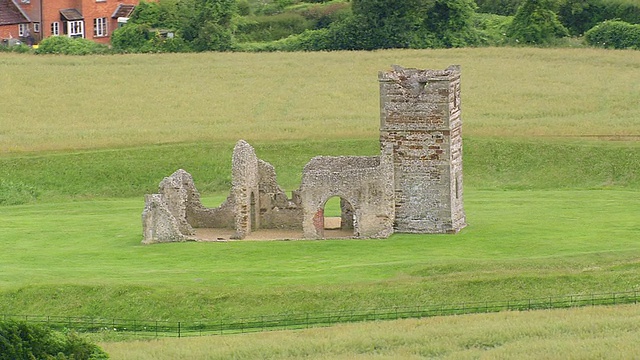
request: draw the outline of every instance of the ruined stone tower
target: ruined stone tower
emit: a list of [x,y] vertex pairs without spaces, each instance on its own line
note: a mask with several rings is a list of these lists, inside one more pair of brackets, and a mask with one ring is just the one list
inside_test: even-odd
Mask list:
[[451,66],[444,70],[429,70],[407,69],[396,66],[392,71],[379,73],[381,118],[380,129],[380,137],[381,147],[392,146],[393,154],[395,204],[395,217],[394,230],[398,232],[417,233],[456,233],[466,225],[462,193],[462,146],[460,106],[460,66]]

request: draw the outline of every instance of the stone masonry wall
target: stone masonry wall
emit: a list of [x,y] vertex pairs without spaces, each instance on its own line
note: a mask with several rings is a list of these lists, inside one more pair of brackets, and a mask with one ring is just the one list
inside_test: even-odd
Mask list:
[[[352,220],[354,233],[354,237],[371,238],[384,238],[393,233],[394,209],[392,159],[390,153],[374,157],[328,157],[322,156],[313,158],[304,168],[300,193],[303,210],[303,230],[305,238],[324,238],[324,205],[329,198],[336,196],[341,197],[341,207],[352,212],[344,217]],[[343,203],[347,201],[350,207]]]
[[462,197],[462,147],[460,105],[460,67],[452,66],[444,70],[429,70],[407,69],[396,67],[391,71],[379,73],[381,104],[380,142],[382,147],[391,146],[393,151],[395,206],[395,230],[399,232],[420,233],[447,233],[456,232],[466,225]]
[[300,199],[296,192],[293,193],[292,199],[289,199],[283,189],[278,185],[275,170],[273,166],[267,162],[260,160],[258,161],[260,205],[259,211],[260,221],[260,227],[267,229],[279,229],[302,230],[302,209],[300,205]]

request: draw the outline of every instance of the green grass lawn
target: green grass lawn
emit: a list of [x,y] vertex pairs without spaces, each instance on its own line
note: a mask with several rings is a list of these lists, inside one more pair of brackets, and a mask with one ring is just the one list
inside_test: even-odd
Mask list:
[[[0,119],[0,313],[170,320],[223,319],[288,313],[380,308],[428,304],[519,299],[640,289],[640,121],[639,52],[599,50],[502,48],[441,50],[271,54],[179,54],[88,57],[31,56],[0,53],[0,96],[15,99]],[[455,63],[462,64],[464,139],[464,199],[469,226],[457,235],[396,235],[384,240],[266,241],[141,245],[141,215],[145,193],[155,192],[160,181],[180,167],[190,172],[210,207],[223,201],[230,186],[231,154],[234,142],[243,137],[253,144],[259,157],[275,165],[279,182],[288,192],[298,187],[303,166],[314,155],[373,155],[378,153],[378,72],[394,64],[425,68],[442,68]],[[545,344],[557,348],[556,359],[573,342],[580,345],[584,335],[580,316],[568,311],[566,323],[578,326],[577,333],[561,325],[543,336],[544,342],[502,353],[491,352],[486,356],[510,358],[537,353]],[[326,351],[322,342],[294,349],[276,348],[274,358],[318,353],[317,358],[352,358],[373,356],[368,339],[355,339],[364,346],[344,340],[341,351]],[[442,353],[453,358],[480,357],[490,329],[513,324],[500,313],[482,336],[482,326],[476,327],[477,347],[473,335]],[[384,356],[399,358],[440,354],[437,343],[434,348],[415,345]],[[220,357],[251,358],[262,349],[257,338],[244,337],[253,342],[249,350],[222,350]],[[413,344],[412,336],[400,335],[384,342]],[[628,337],[622,334],[599,341],[614,346]],[[633,349],[622,347],[621,358],[634,358]],[[502,343],[529,341],[532,335],[525,335]],[[195,340],[184,345],[201,349],[208,348]],[[564,344],[554,344],[554,335],[563,334]],[[457,318],[432,321],[457,323]],[[362,335],[376,330],[363,327]]]
[[2,274],[0,312],[57,315],[180,320],[230,318],[291,312],[310,312],[350,309],[386,308],[426,304],[535,298],[570,294],[632,290],[638,288],[640,225],[637,221],[640,205],[636,192],[623,190],[499,191],[468,190],[465,199],[469,226],[457,236],[397,234],[386,240],[262,242],[242,241],[222,243],[180,243],[145,246],[140,244],[142,199],[84,201],[0,207],[3,240],[0,261]]

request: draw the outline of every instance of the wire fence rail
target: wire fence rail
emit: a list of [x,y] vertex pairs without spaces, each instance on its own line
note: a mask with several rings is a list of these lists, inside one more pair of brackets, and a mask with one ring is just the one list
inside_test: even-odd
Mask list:
[[232,334],[279,330],[299,329],[337,324],[342,323],[429,317],[510,311],[520,311],[567,308],[604,305],[636,304],[640,301],[639,290],[634,291],[565,296],[520,300],[474,302],[451,304],[428,305],[412,307],[398,307],[383,309],[355,310],[312,313],[298,313],[274,315],[235,319],[180,321],[168,321],[115,319],[98,319],[85,317],[24,315],[0,315],[3,321],[19,321],[44,324],[54,329],[63,330],[73,330],[79,332],[107,332],[146,337],[179,337]]

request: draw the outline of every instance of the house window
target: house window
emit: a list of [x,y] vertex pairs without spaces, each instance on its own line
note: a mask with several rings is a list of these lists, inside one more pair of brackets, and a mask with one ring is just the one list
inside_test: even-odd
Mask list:
[[84,36],[84,25],[83,20],[79,20],[75,21],[71,21],[67,22],[67,35],[74,38],[78,37],[83,38]]
[[40,31],[40,23],[35,23],[33,24],[34,28],[34,32],[39,33]]
[[21,0],[21,3],[24,4],[30,4],[30,0]]
[[51,25],[51,34],[52,36],[56,36],[60,34],[59,23],[60,22],[52,22]]
[[102,18],[98,18],[94,19],[94,37],[103,37],[107,36],[107,19],[108,18],[104,17]]
[[30,36],[28,24],[19,24],[18,27],[18,33],[19,37],[25,37]]

